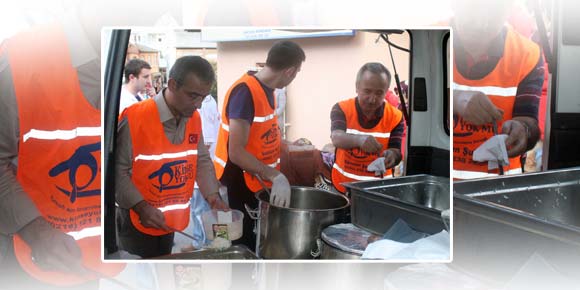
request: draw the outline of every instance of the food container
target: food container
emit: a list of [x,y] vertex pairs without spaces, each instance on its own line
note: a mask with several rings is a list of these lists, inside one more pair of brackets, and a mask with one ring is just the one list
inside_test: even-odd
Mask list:
[[217,236],[229,240],[236,240],[242,237],[243,231],[243,219],[244,215],[241,211],[232,209],[231,211],[231,222],[221,216],[226,215],[227,216],[229,212],[224,213],[223,211],[213,210],[202,213],[202,221],[207,240],[214,240]]
[[330,225],[340,223],[345,220],[346,212],[350,204],[348,199],[344,196],[336,193],[309,187],[300,187],[292,186],[291,191],[291,198],[290,205],[287,209],[269,204],[269,194],[265,191],[256,192],[256,197],[259,201],[259,209],[253,219],[257,219],[258,225],[258,232],[257,243],[259,247],[258,257],[272,259],[311,259],[319,255],[319,248],[317,242],[323,229]]
[[454,263],[474,275],[493,278],[505,282],[509,281],[534,257],[539,257],[555,271],[568,278],[578,280],[578,263],[580,255],[580,167],[542,172],[500,176],[475,180],[454,182]]
[[344,185],[350,193],[351,199],[351,222],[359,227],[381,236],[399,219],[403,220],[414,230],[430,234],[434,234],[446,229],[445,225],[441,217],[441,212],[449,208],[450,196],[450,187],[448,178],[425,175],[415,175],[404,177],[379,180],[345,183]]
[[360,259],[368,244],[368,239],[373,234],[369,232],[350,224],[340,224],[332,225],[323,230],[321,236],[322,246],[320,259]]

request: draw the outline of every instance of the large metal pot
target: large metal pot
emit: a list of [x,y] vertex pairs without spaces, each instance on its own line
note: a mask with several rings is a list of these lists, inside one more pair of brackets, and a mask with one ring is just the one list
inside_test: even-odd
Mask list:
[[310,259],[319,255],[319,248],[316,241],[320,238],[320,234],[323,229],[330,225],[343,222],[345,218],[346,212],[350,205],[349,199],[340,194],[309,187],[292,187],[290,208],[282,208],[269,204],[269,194],[265,191],[256,192],[256,197],[259,201],[259,208],[258,215],[253,217],[257,219],[258,227],[257,239],[258,249],[257,253],[259,257],[271,259]]

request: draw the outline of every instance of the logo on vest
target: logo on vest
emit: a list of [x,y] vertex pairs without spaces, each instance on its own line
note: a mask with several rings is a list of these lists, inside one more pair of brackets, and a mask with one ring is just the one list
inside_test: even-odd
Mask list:
[[465,121],[464,119],[455,114],[454,113],[453,119],[453,123],[454,123],[453,127],[454,131],[458,128],[459,132],[454,132],[453,135],[455,137],[466,137],[471,136],[475,133],[480,133],[493,134],[493,128],[492,124],[479,125],[475,125]]
[[368,157],[377,156],[377,158],[379,154],[377,153],[368,153],[362,150],[361,148],[357,147],[356,148],[352,148],[348,150],[349,155],[357,159],[364,159]]
[[279,134],[279,129],[277,124],[272,124],[272,127],[267,131],[263,134],[261,136],[262,141],[263,139],[264,144],[271,144],[275,142],[276,142],[277,139]]
[[[70,189],[66,189],[59,186],[56,186],[60,191],[69,197],[71,203],[75,202],[77,198],[89,197],[91,196],[100,195],[100,185],[98,189],[84,190],[91,185],[92,185],[97,175],[99,169],[97,160],[91,153],[100,151],[101,147],[100,142],[81,146],[76,149],[72,156],[67,160],[60,163],[54,167],[49,172],[49,176],[53,177],[57,176],[69,170],[68,177],[69,177]],[[84,184],[77,184],[77,172],[81,166],[86,166],[90,169],[91,175],[88,181]]]
[[151,179],[157,178],[158,184],[153,184],[154,187],[158,189],[160,193],[164,190],[168,190],[180,188],[184,186],[187,181],[194,178],[193,173],[193,164],[187,164],[187,160],[178,160],[176,161],[168,162],[163,164],[159,169],[151,174],[148,178]]

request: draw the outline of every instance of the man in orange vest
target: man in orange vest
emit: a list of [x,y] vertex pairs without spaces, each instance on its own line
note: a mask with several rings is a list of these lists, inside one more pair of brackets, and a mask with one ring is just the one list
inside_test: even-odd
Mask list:
[[208,150],[204,144],[200,116],[197,110],[216,79],[211,64],[199,56],[185,56],[177,60],[171,69],[169,75],[168,87],[153,98],[135,104],[127,108],[121,115],[118,131],[116,158],[116,200],[119,205],[117,217],[117,224],[120,248],[144,258],[148,258],[170,254],[173,244],[174,231],[183,231],[188,226],[190,211],[190,200],[194,191],[194,181],[198,183],[200,190],[212,209],[227,210],[227,206],[221,199],[218,190],[219,186]]
[[101,141],[100,94],[98,49],[76,20],[68,19],[64,23],[37,27],[22,32],[3,42],[0,48],[0,137],[0,244],[7,247],[8,253],[0,253],[0,273],[0,280],[4,289],[20,288],[51,289],[61,286],[75,286],[81,289],[97,288],[99,277],[116,275],[124,268],[123,264],[101,264],[101,190],[100,181],[101,157]]
[[[302,63],[305,59],[305,53],[299,45],[290,41],[281,41],[274,44],[269,51],[265,67],[257,73],[246,73],[232,85],[226,95],[222,112],[222,123],[219,130],[214,163],[217,175],[223,185],[227,187],[229,204],[233,208],[245,212],[245,205],[255,208],[259,205],[253,194],[263,189],[256,175],[265,180],[267,186],[271,186],[270,203],[276,206],[290,207],[290,185],[285,176],[279,171],[281,138],[275,112],[276,104],[274,93],[275,88],[284,88],[292,82],[301,68]],[[235,243],[240,243],[254,249],[255,245],[255,235],[253,231],[253,222],[246,214],[244,218],[243,237]]]
[[[379,63],[365,63],[357,73],[356,86],[357,97],[342,101],[334,105],[331,112],[331,137],[333,144],[336,148],[335,159],[332,170],[332,179],[333,185],[339,192],[346,194],[346,189],[341,183],[368,180],[374,180],[385,177],[391,177],[391,168],[397,165],[402,160],[401,147],[401,140],[404,129],[402,118],[402,112],[385,101],[384,97],[390,85],[391,75],[385,66]],[[375,167],[381,176],[377,176],[375,170],[370,167]]]
[[[458,179],[478,178],[498,175],[499,169],[489,169],[487,162],[477,162],[473,160],[473,152],[494,135],[494,122],[498,129],[497,134],[506,134],[505,143],[510,164],[504,168],[505,174],[522,173],[520,157],[523,153],[534,147],[539,137],[539,130],[537,121],[539,100],[541,95],[544,76],[543,60],[538,45],[519,34],[505,24],[512,1],[479,1],[453,1],[455,16],[451,23],[455,33],[454,50],[453,102],[454,106],[453,178]],[[481,13],[481,11],[493,11],[493,13]]]

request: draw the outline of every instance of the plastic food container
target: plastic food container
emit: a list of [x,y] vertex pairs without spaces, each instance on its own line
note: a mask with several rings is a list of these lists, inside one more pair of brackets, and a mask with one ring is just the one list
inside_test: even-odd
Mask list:
[[[205,233],[208,240],[214,240],[217,236],[228,240],[236,240],[242,237],[243,231],[243,219],[244,215],[241,211],[232,209],[231,211],[227,212],[213,210],[202,213],[202,220]],[[231,221],[228,216],[231,212]]]

